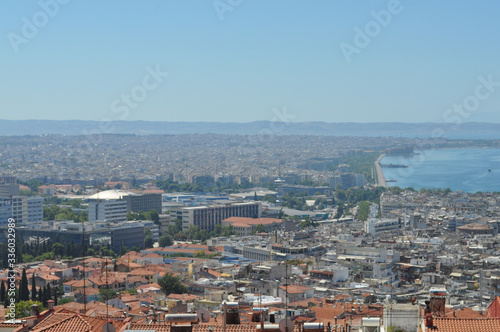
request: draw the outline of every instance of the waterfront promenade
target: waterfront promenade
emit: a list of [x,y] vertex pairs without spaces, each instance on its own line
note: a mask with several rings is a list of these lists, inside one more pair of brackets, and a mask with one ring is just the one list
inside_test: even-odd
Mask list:
[[386,183],[384,175],[382,169],[380,165],[380,161],[384,158],[385,154],[381,154],[377,159],[375,162],[375,166],[377,177],[377,186],[379,186],[386,187]]

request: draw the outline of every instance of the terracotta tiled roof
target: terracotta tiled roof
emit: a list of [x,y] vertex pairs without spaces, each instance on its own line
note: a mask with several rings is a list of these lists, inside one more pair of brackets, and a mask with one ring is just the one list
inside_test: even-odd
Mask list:
[[296,293],[302,293],[309,290],[314,290],[312,289],[314,288],[305,286],[299,285],[288,285],[288,287],[286,286],[280,286],[280,289],[287,291],[289,294]]
[[[171,332],[170,325],[162,323],[160,324],[147,324],[137,322],[128,324],[124,327],[128,330],[152,331],[163,332]],[[198,324],[193,328],[193,332],[223,332],[225,327],[221,324],[211,322],[204,324]],[[260,323],[248,323],[250,324],[230,325],[226,325],[226,332],[255,332],[260,331],[256,328]],[[298,332],[299,330],[298,325],[295,325],[293,332]],[[324,332],[328,331],[326,325],[324,327]],[[337,331],[332,327],[331,331],[335,332]],[[343,321],[339,319],[339,323],[340,325]],[[340,329],[336,330],[340,331]]]
[[[61,314],[55,313],[35,326],[32,331],[35,332],[61,332],[72,331],[85,332],[102,331],[104,324],[106,324],[106,319],[89,317],[75,314],[76,315]],[[123,322],[115,321],[113,324],[118,331],[123,326]]]
[[172,293],[167,296],[168,299],[182,300],[187,301],[191,301],[195,300],[200,297],[192,294],[174,294]]
[[310,303],[312,303],[316,305],[317,306],[319,306],[322,301],[319,299],[315,298],[311,298],[309,299],[297,301],[293,301],[290,305],[290,306],[297,307],[302,307],[306,308],[309,307]]
[[500,318],[500,296],[496,296],[496,297],[491,303],[488,307],[488,313],[490,317],[493,317]]
[[[97,295],[99,294],[99,290],[100,289],[96,288],[89,287],[85,289],[85,295],[88,296],[93,295]],[[77,290],[75,290],[74,293],[77,294],[83,294],[83,288]]]
[[84,307],[84,305],[80,303],[74,302],[70,302],[62,305],[55,306],[54,309],[59,312],[63,312],[70,311],[74,313],[80,312]]
[[55,281],[60,280],[60,278],[56,276],[48,274],[42,274],[37,276],[45,280],[50,280]]
[[315,270],[311,270],[310,273],[322,274],[329,275],[333,275],[333,272],[329,271],[323,271]]
[[426,332],[436,332],[434,331],[443,332],[500,332],[500,319],[496,318],[469,319],[465,318],[434,318],[433,324],[437,329],[430,328],[426,328]]
[[207,273],[210,273],[208,274],[213,275],[215,277],[219,278],[221,275],[221,273],[217,271],[209,269],[208,268]]
[[485,318],[485,316],[484,316],[477,311],[475,311],[470,308],[462,308],[464,309],[455,310],[452,314],[454,318]]

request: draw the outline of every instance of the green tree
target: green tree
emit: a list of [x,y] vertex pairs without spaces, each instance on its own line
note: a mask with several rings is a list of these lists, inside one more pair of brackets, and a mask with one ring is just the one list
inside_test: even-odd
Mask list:
[[62,257],[64,256],[65,246],[63,244],[59,243],[54,243],[52,246],[52,251],[53,251],[55,256]]
[[36,301],[37,297],[36,282],[35,275],[33,272],[32,277],[32,282],[31,295],[31,299],[32,301]]
[[22,275],[19,288],[19,293],[20,301],[29,301],[29,292],[28,281],[25,268],[23,268],[22,273]]
[[198,251],[197,250],[194,254],[194,258],[207,258],[207,257],[206,253],[202,250]]
[[228,225],[228,226],[222,228],[222,233],[221,235],[225,237],[230,237],[230,236],[235,234],[235,233],[234,229],[232,225]]
[[38,301],[37,302],[29,300],[30,301],[21,301],[15,304],[15,311],[16,319],[27,317],[31,316],[31,309],[32,305],[36,304],[38,306],[39,312],[44,312],[42,311],[46,310],[42,303]]
[[181,232],[174,234],[173,238],[178,241],[186,241],[188,238],[186,234],[182,232]]
[[74,301],[73,297],[65,297],[58,301],[58,305],[62,305],[68,303],[74,302]]
[[368,218],[370,210],[370,203],[366,201],[362,201],[358,203],[358,205],[357,218],[361,221],[366,221]]
[[37,192],[38,192],[38,187],[43,184],[42,183],[34,179],[33,179],[28,182],[28,186],[32,191]]
[[344,213],[344,208],[343,203],[342,205],[338,205],[337,208],[336,214],[335,214],[334,218],[337,219],[342,217]]
[[266,232],[266,228],[263,224],[259,224],[254,228],[253,233],[266,233],[267,231]]
[[180,278],[170,273],[167,273],[167,274],[159,279],[158,282],[162,290],[167,296],[171,294],[183,294],[187,292],[188,290],[186,286],[181,283]]
[[164,247],[171,246],[173,243],[173,237],[168,234],[163,234],[159,239],[159,245],[160,247]]
[[146,249],[149,248],[153,248],[154,242],[153,237],[151,235],[147,235],[149,236],[146,236],[144,241],[144,245]]
[[99,299],[101,302],[105,302],[110,299],[114,298],[116,295],[116,291],[111,290],[113,289],[103,288],[99,288]]
[[37,298],[38,302],[43,302],[43,295],[44,289],[45,288],[41,287],[40,288],[38,291]]
[[155,225],[160,225],[159,218],[159,214],[157,210],[153,209],[148,212],[149,216],[149,219],[153,221]]
[[44,290],[43,297],[42,305],[43,304],[46,308],[48,303],[48,302],[52,297],[52,289],[50,285],[50,283],[49,282]]
[[54,301],[54,305],[57,306],[58,304],[58,289],[56,288],[54,288],[53,297]]
[[6,290],[4,281],[1,282],[0,291],[0,302],[2,302],[2,304],[5,300],[6,294]]
[[190,225],[188,229],[186,230],[186,234],[189,240],[194,240],[196,235],[200,230],[198,226],[194,225]]

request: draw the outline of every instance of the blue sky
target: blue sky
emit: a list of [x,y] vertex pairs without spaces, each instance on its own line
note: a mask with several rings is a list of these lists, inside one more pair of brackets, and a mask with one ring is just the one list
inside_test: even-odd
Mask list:
[[[355,122],[399,121],[403,122],[500,121],[500,81],[499,2],[493,2],[412,0],[400,1],[263,0],[165,1],[95,1],[42,0],[38,1],[3,1],[0,12],[0,119],[42,119],[200,121],[243,122],[274,119],[274,110],[285,108],[295,121]],[[152,71],[164,72],[155,81]],[[453,109],[453,104],[465,105],[466,109]],[[373,12],[385,19],[378,23]],[[357,51],[346,56],[345,49]],[[484,80],[490,80],[490,86],[484,86]],[[479,88],[481,98],[476,97]]]

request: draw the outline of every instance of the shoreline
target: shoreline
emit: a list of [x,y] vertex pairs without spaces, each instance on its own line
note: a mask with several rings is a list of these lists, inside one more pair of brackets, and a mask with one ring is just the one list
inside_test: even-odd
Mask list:
[[384,175],[382,169],[380,165],[380,161],[385,157],[385,154],[381,154],[377,159],[374,164],[375,164],[375,166],[377,177],[377,186],[386,187],[387,187]]
[[[498,184],[500,173],[500,161],[498,158],[500,149],[490,148],[452,148],[449,147],[445,148],[415,151],[415,156],[388,156],[387,163],[403,164],[407,164],[415,170],[403,169],[387,169],[388,177],[396,179],[398,181],[393,185],[402,188],[412,187],[417,190],[426,189],[450,188],[453,191],[462,191],[470,193],[485,192],[496,192],[500,191]],[[443,168],[447,170],[446,174],[442,172]],[[394,184],[387,182],[388,187]]]

